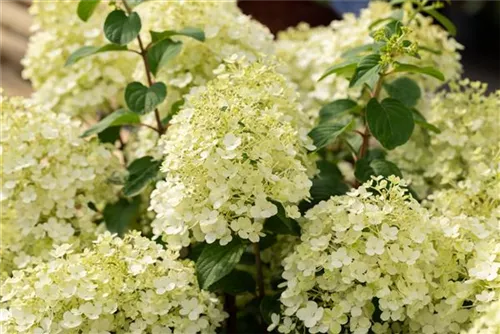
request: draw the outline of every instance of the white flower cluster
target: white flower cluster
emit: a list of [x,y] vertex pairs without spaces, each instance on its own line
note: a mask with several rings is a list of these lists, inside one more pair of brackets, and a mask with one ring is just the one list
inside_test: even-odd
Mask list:
[[[273,36],[267,28],[258,22],[243,14],[238,7],[235,0],[229,1],[177,1],[173,2],[153,1],[142,4],[136,8],[143,22],[143,37],[146,42],[150,41],[149,31],[180,30],[187,27],[195,27],[204,31],[206,40],[202,42],[183,36],[171,36],[175,40],[179,40],[183,43],[181,52],[164,67],[160,71],[157,76],[157,80],[165,82],[169,89],[167,106],[182,98],[184,94],[188,93],[190,88],[203,85],[214,77],[213,70],[219,66],[223,60],[235,54],[243,56],[252,61],[256,60],[260,53],[270,54],[273,50]],[[145,78],[144,66],[138,66],[137,78]]]
[[30,80],[35,90],[34,97],[37,103],[47,104],[52,110],[76,116],[95,118],[96,113],[100,111],[104,113],[112,111],[110,105],[116,104],[122,97],[122,93],[127,83],[131,81],[132,69],[140,59],[137,55],[126,52],[109,52],[91,56],[81,60],[76,64],[65,67],[65,63],[71,53],[84,46],[102,46],[108,43],[103,34],[103,26],[106,15],[109,11],[106,4],[102,4],[96,9],[94,14],[87,22],[83,22],[77,15],[78,1],[53,1],[35,0],[30,10],[34,17],[33,34],[30,38],[26,55],[22,62],[24,68],[23,77]]
[[[138,6],[137,10],[143,22],[143,31],[142,38],[146,41],[151,40],[148,31],[181,30],[187,27],[194,27],[204,30],[206,40],[202,42],[183,36],[171,36],[175,40],[179,40],[183,43],[181,52],[159,71],[156,79],[166,83],[168,87],[168,95],[165,103],[159,106],[159,110],[164,117],[168,114],[173,103],[180,100],[194,87],[202,86],[215,77],[214,70],[227,58],[233,55],[244,56],[249,60],[254,61],[261,54],[272,54],[274,49],[273,36],[266,27],[242,13],[234,0],[228,1],[151,1]],[[152,155],[160,159],[161,153],[158,149],[158,135],[147,128],[140,128],[137,133],[136,139],[132,142],[128,150],[133,158]],[[134,75],[136,80],[145,80],[145,67],[140,63]],[[154,119],[152,115],[145,119],[153,125]]]
[[[352,333],[422,333],[428,334],[459,333],[468,328],[500,299],[500,197],[478,206],[472,202],[458,202],[462,209],[443,205],[446,201],[427,203],[431,210],[427,210],[406,194],[403,181],[391,176],[389,180],[371,181],[344,196],[332,197],[328,202],[322,202],[306,213],[301,242],[283,262],[286,291],[281,294],[284,316],[281,320],[275,317],[273,327],[284,333],[299,331],[304,327],[310,332],[339,333],[347,327]],[[449,191],[447,199],[451,201],[462,196]]]
[[496,334],[500,333],[500,301],[491,304],[481,317],[474,321],[473,326],[467,331],[463,334]]
[[500,150],[498,146],[500,126],[498,109],[500,109],[500,91],[489,95],[485,94],[487,88],[486,84],[466,80],[450,83],[451,91],[438,93],[431,102],[431,108],[425,114],[427,121],[440,129],[439,134],[416,131],[408,143],[390,152],[388,158],[399,166],[407,178],[412,181],[412,185],[423,198],[428,193],[445,185],[458,183],[460,188],[469,189],[470,193],[478,192],[483,184],[490,189],[484,190],[490,193],[492,198],[498,193],[500,186],[497,179],[496,186],[491,187],[488,181],[497,177],[500,170]]
[[3,333],[86,333],[93,334],[116,333],[188,334],[203,333],[214,333],[225,317],[220,301],[212,294],[199,288],[196,278],[193,262],[177,260],[177,253],[166,250],[161,246],[135,233],[128,235],[122,240],[107,233],[100,235],[94,246],[81,253],[73,253],[68,245],[62,245],[51,252],[54,258],[50,261],[15,273],[13,277],[6,280],[2,287],[0,326]]
[[87,204],[91,202],[99,207],[104,201],[112,201],[115,197],[115,188],[107,181],[114,173],[119,171],[119,161],[113,155],[109,147],[94,141],[89,142],[79,137],[82,131],[80,121],[71,120],[68,115],[54,113],[48,109],[32,105],[29,101],[18,98],[1,97],[2,115],[0,144],[1,187],[0,197],[2,208],[1,216],[2,242],[1,252],[2,272],[9,272],[15,268],[21,268],[31,261],[31,256],[45,257],[53,244],[76,242],[83,243],[92,239],[97,226],[93,221],[96,213]]
[[[429,213],[407,194],[404,181],[393,176],[386,180],[382,179],[371,180],[344,196],[333,197],[329,200],[321,202],[306,213],[302,228],[302,241],[284,261],[285,289],[281,296],[285,316],[277,330],[288,333],[303,326],[311,333],[340,333],[344,325],[353,333],[359,334],[379,331],[387,321],[404,321],[407,317],[411,317],[430,301],[430,290],[429,277],[433,270],[432,264],[437,255],[431,240],[431,227]],[[376,307],[380,310],[379,319],[374,318],[373,313]]]
[[262,235],[263,220],[276,214],[278,209],[269,199],[283,203],[291,216],[299,214],[295,204],[309,196],[310,181],[307,175],[311,162],[307,156],[306,146],[311,148],[310,139],[304,134],[300,135],[299,129],[301,110],[295,99],[296,94],[283,77],[275,72],[273,62],[259,61],[250,64],[241,59],[221,65],[218,69],[219,76],[187,98],[186,105],[174,119],[162,142],[165,159],[161,168],[166,174],[166,179],[158,183],[151,197],[151,208],[158,215],[152,225],[154,234],[161,235],[173,246],[189,245],[191,236],[197,240],[212,243],[219,238],[221,244],[229,243],[234,233],[255,243]]
[[476,178],[461,180],[449,189],[436,190],[425,203],[436,216],[433,220],[438,232],[435,243],[438,254],[434,271],[434,280],[437,286],[432,295],[432,302],[414,318],[410,325],[416,332],[433,333],[456,333],[465,328],[487,308],[492,302],[500,300],[500,168],[500,161],[497,154],[496,159],[487,156],[486,160],[475,161],[475,165],[486,164],[497,167],[493,170],[488,170],[480,176],[483,180]]
[[[375,1],[370,3],[368,8],[362,10],[359,18],[351,13],[345,14],[342,20],[333,22],[327,27],[311,28],[304,23],[279,34],[276,49],[277,54],[287,66],[283,67],[283,73],[296,84],[301,96],[301,101],[312,120],[315,121],[321,106],[336,99],[347,98],[356,98],[361,90],[349,88],[349,81],[342,76],[332,75],[319,82],[317,81],[329,67],[341,61],[343,53],[353,48],[366,44],[372,43],[373,39],[369,35],[369,26],[378,19],[389,17],[391,13],[391,6],[386,2]],[[462,47],[443,30],[440,26],[432,24],[432,20],[418,14],[409,26],[412,31],[410,38],[418,41],[419,45],[435,50],[439,50],[439,54],[421,51],[421,60],[411,59],[411,63],[438,67],[444,74],[447,79],[456,78],[461,71],[460,56],[458,52]],[[426,78],[420,75],[414,77],[426,91],[431,91],[441,84],[438,80]],[[408,10],[404,20],[408,19]]]
[[438,255],[435,262],[432,278],[434,283],[434,288],[431,293],[432,301],[408,321],[411,332],[428,334],[441,333],[457,333],[469,327],[472,322],[493,302],[500,300],[500,292],[498,288],[500,284],[500,206],[487,217],[461,215],[453,216],[443,216],[434,218],[434,225],[439,229],[436,235],[434,244]]

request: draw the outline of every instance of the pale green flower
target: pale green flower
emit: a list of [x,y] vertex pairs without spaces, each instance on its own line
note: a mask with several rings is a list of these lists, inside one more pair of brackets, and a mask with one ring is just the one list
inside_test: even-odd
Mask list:
[[479,318],[475,320],[472,326],[469,330],[462,332],[465,334],[500,334],[500,300],[491,304]]
[[276,214],[278,209],[269,199],[294,207],[300,200],[308,197],[311,184],[309,177],[313,164],[307,153],[306,147],[312,148],[310,139],[300,127],[303,123],[301,109],[295,99],[296,94],[283,77],[275,72],[273,61],[249,62],[233,59],[218,69],[219,76],[187,97],[186,105],[173,120],[166,135],[160,140],[165,158],[161,169],[166,175],[165,180],[158,183],[151,196],[151,208],[157,215],[152,225],[154,234],[162,237],[173,246],[188,245],[192,238],[211,243],[219,239],[221,244],[229,243],[234,233],[255,243],[263,234],[262,229],[264,220]]
[[129,333],[150,333],[154,334],[177,333],[214,333],[226,316],[218,299],[212,294],[199,288],[195,273],[194,264],[188,260],[180,261],[177,253],[164,249],[161,245],[140,236],[137,232],[128,235],[123,239],[115,237],[107,232],[99,236],[94,246],[76,254],[62,254],[48,262],[16,272],[2,284],[2,298],[0,302],[0,324],[3,333]]
[[[301,241],[283,262],[285,282],[281,300],[284,317],[278,331],[285,333],[293,331],[301,332],[301,328],[312,333],[340,333],[343,327],[354,333],[368,333],[372,326],[381,326],[385,322],[403,322],[429,303],[433,286],[427,276],[433,271],[433,263],[437,255],[432,239],[434,230],[428,211],[407,194],[404,181],[390,176],[388,180],[378,179],[369,181],[346,195],[332,197],[327,202],[323,201],[307,212],[303,221]],[[380,321],[372,317],[377,304],[380,311]]]
[[421,130],[415,132],[408,143],[389,152],[388,159],[396,163],[402,170],[405,177],[412,181],[412,185],[422,198],[434,190],[448,187],[457,183],[459,188],[467,188],[470,193],[479,192],[481,184],[486,187],[485,191],[492,198],[498,195],[500,188],[499,178],[500,168],[500,152],[499,143],[500,123],[499,119],[500,99],[500,91],[490,94],[486,94],[487,85],[479,82],[471,82],[467,79],[461,81],[450,83],[451,91],[438,93],[432,100],[430,109],[425,112],[427,121],[440,129],[440,133],[425,132]]
[[46,108],[35,105],[24,99],[1,97],[2,108],[0,165],[2,185],[0,197],[2,207],[1,238],[2,273],[9,272],[15,268],[22,268],[37,257],[46,257],[52,244],[71,243],[87,243],[94,238],[97,228],[95,223],[96,213],[87,204],[92,203],[101,209],[104,202],[115,200],[117,190],[107,180],[120,170],[119,160],[112,154],[113,147],[99,144],[97,140],[87,141],[79,137],[82,132],[81,122],[73,120],[66,114],[57,114]]
[[30,80],[35,90],[33,97],[37,103],[47,104],[52,110],[84,118],[95,119],[98,113],[106,113],[113,111],[112,107],[121,103],[123,92],[127,83],[132,81],[133,69],[140,60],[139,56],[126,52],[109,52],[88,57],[71,66],[64,66],[68,57],[79,48],[85,46],[102,46],[109,43],[104,36],[103,27],[106,16],[112,9],[105,3],[101,4],[87,22],[81,21],[77,15],[78,1],[53,1],[35,0],[30,10],[34,21],[32,29],[34,33],[30,38],[26,55],[22,62],[24,68],[23,77]]
[[[165,103],[159,106],[160,113],[165,116],[169,113],[173,104],[182,99],[192,88],[204,85],[215,76],[214,70],[222,63],[224,59],[234,55],[244,56],[250,61],[254,61],[262,54],[272,54],[274,50],[273,36],[265,26],[243,14],[234,1],[152,1],[144,3],[136,8],[143,22],[142,37],[147,43],[150,39],[148,31],[180,30],[187,27],[199,28],[204,31],[206,39],[202,42],[183,36],[172,36],[172,39],[182,41],[182,51],[158,72],[155,80],[165,82],[168,87],[168,95]],[[161,157],[157,144],[158,138],[157,134],[146,128],[140,128],[135,139],[127,149],[133,157],[140,157],[146,155]],[[139,64],[134,75],[136,80],[141,80],[145,82],[145,69],[143,64]],[[146,118],[147,123],[154,124],[154,117],[151,115]]]

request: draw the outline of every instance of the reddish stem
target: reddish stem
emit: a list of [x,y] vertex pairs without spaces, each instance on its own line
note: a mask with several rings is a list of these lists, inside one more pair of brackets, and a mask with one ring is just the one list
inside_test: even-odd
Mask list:
[[[138,33],[137,38],[140,50],[139,54],[140,54],[142,59],[145,67],[148,84],[150,87],[154,84],[149,67],[149,65],[147,59],[147,52],[145,47],[144,49],[144,45],[140,36]],[[158,128],[156,129],[159,135],[160,136],[165,133],[165,130],[163,126],[158,108],[155,108],[154,112],[157,125]],[[127,0],[122,0],[123,3],[126,9],[127,13],[131,14],[131,9],[128,5],[126,1]]]

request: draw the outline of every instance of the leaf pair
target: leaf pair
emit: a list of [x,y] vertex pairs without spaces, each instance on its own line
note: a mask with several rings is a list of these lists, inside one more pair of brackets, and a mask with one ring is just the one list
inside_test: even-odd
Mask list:
[[125,101],[129,109],[134,112],[142,115],[152,111],[160,104],[164,101],[167,95],[167,88],[165,84],[161,82],[154,83],[152,86],[148,87],[139,82],[133,82],[128,84],[125,90]]
[[[347,120],[343,117],[360,109],[357,103],[349,99],[338,99],[324,106],[320,110],[320,124],[311,130],[308,135],[313,139],[313,143],[316,147],[316,151],[329,145],[346,132],[352,129],[355,125],[355,120],[352,118],[347,118]],[[333,121],[341,119],[341,123],[333,123]]]
[[151,31],[150,32],[152,44],[148,51],[148,64],[151,72],[156,76],[160,69],[168,63],[172,59],[179,54],[182,48],[182,42],[173,40],[169,37],[176,36],[185,36],[190,37],[201,42],[205,41],[205,33],[200,29],[191,27],[187,27],[178,31],[174,30],[166,30],[161,32]]

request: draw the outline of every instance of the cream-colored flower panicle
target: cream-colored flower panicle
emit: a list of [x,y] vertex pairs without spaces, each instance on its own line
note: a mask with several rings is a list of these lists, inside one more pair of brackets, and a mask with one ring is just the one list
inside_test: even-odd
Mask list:
[[307,175],[311,162],[307,156],[306,146],[311,147],[310,140],[306,135],[300,136],[297,117],[300,113],[300,107],[295,101],[295,92],[287,84],[284,78],[275,72],[274,65],[266,61],[260,61],[249,64],[241,60],[227,62],[218,69],[219,76],[187,98],[186,105],[174,119],[162,142],[165,159],[161,168],[166,174],[166,179],[158,184],[151,197],[151,208],[158,215],[152,226],[155,235],[163,235],[164,240],[175,246],[188,245],[192,236],[199,241],[228,243],[234,234],[257,243],[262,234],[263,221],[277,213],[277,207],[270,200],[281,202],[292,216],[299,214],[295,204],[309,196],[310,181]]
[[109,43],[104,36],[103,27],[106,14],[112,10],[105,3],[101,4],[87,22],[83,22],[77,15],[78,1],[53,1],[35,0],[29,12],[34,16],[33,34],[30,38],[26,55],[22,62],[24,68],[23,77],[30,80],[35,90],[34,98],[37,102],[46,104],[54,111],[87,118],[96,118],[97,113],[106,113],[112,111],[112,106],[121,101],[124,89],[127,83],[131,81],[133,69],[141,57],[127,52],[108,52],[84,58],[74,65],[65,67],[66,60],[74,51],[84,46],[102,46]]
[[[319,110],[323,105],[336,99],[349,98],[357,98],[360,92],[358,88],[349,88],[349,81],[344,77],[337,75],[332,75],[319,82],[317,81],[325,72],[331,66],[342,61],[343,53],[353,48],[366,44],[373,43],[369,28],[372,23],[379,19],[386,18],[391,15],[391,6],[386,2],[372,1],[367,8],[362,10],[359,18],[351,13],[345,14],[342,20],[334,21],[327,27],[310,28],[307,24],[301,23],[298,27],[289,29],[279,34],[276,49],[277,54],[284,62],[283,73],[296,84],[301,95],[301,101],[313,122],[317,118]],[[408,26],[411,32],[408,38],[433,51],[420,51],[421,59],[400,59],[416,65],[434,66],[443,72],[447,80],[456,79],[461,72],[460,56],[458,52],[462,47],[440,26],[432,23],[432,19],[417,14]],[[425,92],[433,91],[443,83],[438,80],[419,75],[413,77]],[[411,15],[407,7],[404,17],[403,22],[407,22]]]
[[87,204],[92,203],[99,207],[106,201],[113,201],[116,191],[108,180],[120,167],[118,159],[114,157],[109,147],[94,141],[89,142],[79,137],[82,132],[81,121],[73,121],[68,115],[55,113],[23,99],[2,97],[1,104],[1,176],[2,186],[0,195],[2,210],[1,232],[2,243],[1,252],[2,272],[9,272],[15,268],[21,268],[31,261],[31,257],[46,257],[53,244],[76,242],[84,243],[92,240],[97,227],[93,220],[96,214]]
[[500,334],[500,300],[499,300],[489,306],[481,316],[476,320],[468,331],[464,331],[463,334]]
[[[234,54],[245,57],[252,62],[261,54],[272,54],[274,49],[273,36],[267,28],[258,22],[243,14],[238,7],[235,1],[189,1],[155,1],[145,2],[136,8],[143,22],[142,37],[147,42],[151,38],[148,31],[181,30],[187,27],[194,27],[204,30],[206,40],[202,42],[185,36],[172,36],[172,39],[182,41],[182,51],[157,73],[157,80],[164,82],[168,85],[168,95],[165,103],[159,106],[160,113],[165,117],[171,110],[171,106],[178,101],[194,87],[205,85],[210,80],[215,77],[214,71],[224,60]],[[157,149],[158,135],[147,128],[141,128],[127,150],[133,159],[147,155],[152,155],[159,158],[162,154]],[[139,64],[135,73],[135,79],[145,81],[146,76],[143,64]],[[145,119],[151,124],[154,124],[154,117],[152,115]]]
[[[153,1],[144,3],[136,8],[144,25],[142,31],[143,38],[146,42],[151,39],[149,31],[180,30],[187,27],[199,28],[204,31],[205,41],[201,42],[192,38],[183,36],[172,36],[172,39],[182,41],[182,51],[164,67],[158,72],[157,79],[166,83],[169,89],[166,107],[180,99],[193,87],[203,85],[214,76],[213,70],[221,64],[222,60],[233,55],[244,56],[250,60],[256,60],[260,53],[270,54],[273,50],[273,36],[267,28],[258,22],[243,14],[238,7],[235,1]],[[136,75],[139,80],[145,78],[144,66],[139,66]],[[169,112],[163,109],[162,113]]]
[[146,333],[158,334],[181,333],[185,334],[206,333],[215,333],[215,329],[220,326],[225,317],[220,301],[212,294],[199,288],[196,278],[193,262],[178,260],[177,254],[164,249],[161,245],[142,237],[137,233],[129,234],[123,239],[114,237],[107,232],[100,236],[93,247],[74,254],[64,245],[52,251],[53,259],[49,262],[17,272],[3,284],[2,289],[0,326],[4,333]]
[[[317,205],[306,213],[302,228],[302,241],[284,261],[284,291],[281,296],[283,315],[278,330],[283,333],[306,330],[312,333],[340,333],[343,327],[354,333],[367,333],[371,330],[379,334],[385,322],[403,322],[430,301],[428,277],[433,271],[432,263],[437,254],[431,241],[432,230],[428,212],[409,196],[403,180],[392,176],[387,180],[379,178],[369,181],[346,195],[334,197]],[[378,315],[372,314],[377,306],[380,311]]]
[[[467,328],[489,308],[491,303],[500,299],[500,169],[498,168],[482,175],[483,180],[473,178],[460,181],[452,187],[434,192],[425,203],[436,216],[433,221],[439,233],[435,243],[438,254],[433,273],[436,286],[432,294],[432,302],[413,319],[410,325],[416,332],[435,333],[456,333]],[[499,156],[485,163],[500,166]]]
[[[427,121],[436,126],[441,132],[437,134],[420,131],[415,133],[407,144],[390,152],[389,159],[397,164],[402,170],[422,198],[429,193],[444,186],[460,182],[461,186],[477,192],[481,184],[487,185],[487,180],[495,178],[500,170],[500,149],[498,144],[500,140],[500,91],[486,95],[487,84],[477,82],[471,82],[466,79],[461,81],[450,84],[451,91],[438,93],[431,102],[431,109],[426,113]],[[490,188],[487,192],[498,195],[499,186],[497,181],[496,187]]]

